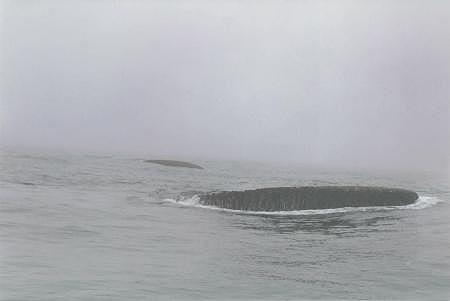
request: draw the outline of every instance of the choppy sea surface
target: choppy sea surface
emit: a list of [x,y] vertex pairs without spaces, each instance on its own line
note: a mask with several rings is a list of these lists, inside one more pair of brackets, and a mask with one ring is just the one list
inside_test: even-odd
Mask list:
[[[255,299],[421,299],[448,300],[450,296],[450,185],[448,177],[426,173],[392,174],[314,170],[295,166],[283,166],[244,162],[194,161],[204,166],[204,170],[168,167],[143,162],[146,157],[32,152],[4,150],[0,152],[0,300],[76,300]],[[195,195],[201,192],[301,185],[370,185],[398,187],[416,190],[421,197],[415,205],[401,207],[353,208],[260,214],[203,207],[197,203]]]

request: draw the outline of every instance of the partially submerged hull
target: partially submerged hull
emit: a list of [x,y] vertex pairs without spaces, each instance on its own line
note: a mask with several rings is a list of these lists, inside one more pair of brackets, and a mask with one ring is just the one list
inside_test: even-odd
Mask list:
[[413,191],[395,188],[375,187],[353,186],[306,186],[302,187],[279,187],[240,191],[227,191],[204,194],[200,196],[200,204],[207,205],[223,208],[239,210],[260,211],[285,211],[300,210],[327,209],[347,207],[395,206],[400,206],[414,203],[418,199],[418,195]]
[[176,167],[191,168],[198,169],[202,169],[204,168],[200,166],[189,162],[180,161],[172,160],[146,160],[143,162],[157,164],[165,166]]

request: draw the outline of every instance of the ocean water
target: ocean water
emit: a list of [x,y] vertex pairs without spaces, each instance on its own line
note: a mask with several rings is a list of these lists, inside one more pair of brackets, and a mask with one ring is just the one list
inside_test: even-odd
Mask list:
[[[0,153],[0,300],[82,300],[249,299],[405,299],[449,300],[450,296],[450,184],[448,178],[427,173],[392,174],[314,170],[293,166],[279,166],[259,163],[195,161],[206,168],[202,170],[167,167],[146,163],[143,157],[6,151]],[[244,212],[205,207],[198,204],[196,193],[222,190],[233,190],[292,185],[377,185],[407,188],[417,191],[421,197],[418,203],[405,207],[364,208],[268,213]]]

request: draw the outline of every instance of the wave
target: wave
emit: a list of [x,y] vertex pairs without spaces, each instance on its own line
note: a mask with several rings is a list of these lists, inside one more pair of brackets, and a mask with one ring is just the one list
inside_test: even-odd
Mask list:
[[315,215],[339,213],[354,212],[396,210],[402,210],[406,209],[413,210],[424,209],[432,206],[442,201],[438,198],[429,196],[420,196],[416,202],[408,205],[398,206],[382,206],[360,207],[347,207],[327,209],[300,210],[284,211],[253,211],[241,210],[222,208],[214,206],[204,205],[200,203],[200,198],[196,195],[188,198],[182,198],[177,200],[173,199],[166,199],[163,201],[183,206],[201,208],[205,209],[216,210],[235,213],[255,215]]

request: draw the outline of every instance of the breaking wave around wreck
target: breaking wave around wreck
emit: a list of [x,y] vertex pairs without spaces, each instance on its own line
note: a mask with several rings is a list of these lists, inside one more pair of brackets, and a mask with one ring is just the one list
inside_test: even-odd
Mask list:
[[424,209],[433,206],[441,201],[439,198],[430,196],[420,196],[413,204],[398,206],[381,206],[359,207],[346,207],[327,209],[299,210],[273,211],[259,211],[241,210],[224,208],[208,205],[201,204],[200,199],[198,195],[186,198],[174,199],[166,199],[163,201],[182,206],[200,208],[235,213],[254,215],[315,215],[339,213],[354,212],[374,211],[397,210],[408,209],[413,210]]

